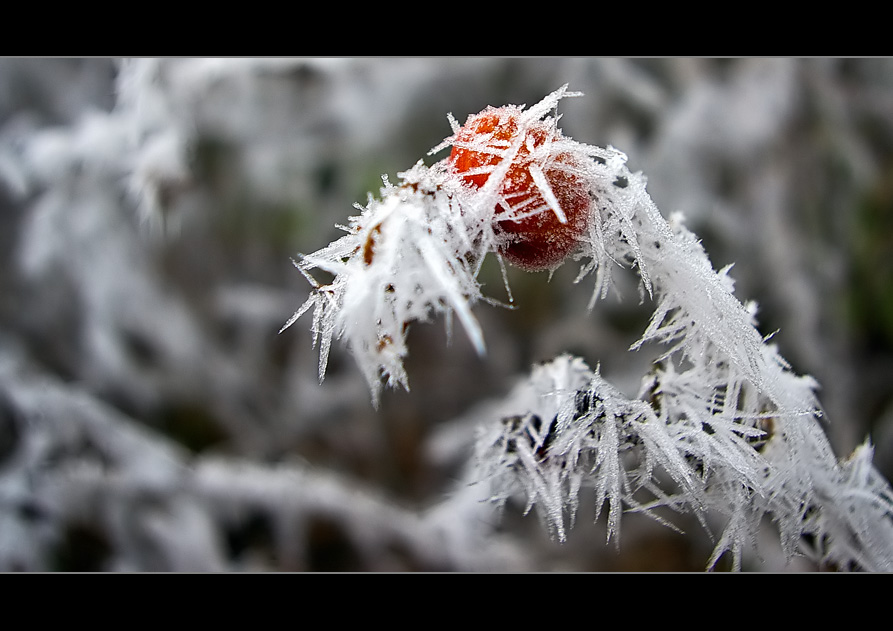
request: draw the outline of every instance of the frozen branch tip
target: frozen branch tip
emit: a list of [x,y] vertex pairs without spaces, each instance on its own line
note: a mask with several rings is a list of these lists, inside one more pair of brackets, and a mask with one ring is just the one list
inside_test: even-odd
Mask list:
[[[283,330],[312,308],[314,342],[320,346],[320,381],[324,376],[332,339],[345,339],[356,357],[377,405],[382,380],[391,386],[409,387],[403,364],[407,327],[415,320],[425,321],[440,315],[457,316],[479,354],[485,353],[484,339],[470,307],[484,299],[476,279],[485,255],[492,253],[525,271],[553,271],[571,255],[592,256],[592,228],[598,189],[608,179],[608,168],[624,164],[625,156],[613,150],[587,146],[564,136],[558,126],[557,105],[562,98],[581,96],[563,86],[529,109],[514,105],[491,107],[470,116],[462,127],[449,115],[453,133],[429,153],[433,154],[452,146],[450,155],[429,167],[420,162],[399,175],[400,183],[392,186],[384,176],[379,198],[370,197],[366,206],[356,206],[361,215],[350,217],[345,236],[313,254],[302,256],[294,263],[312,285],[311,295],[284,326]],[[316,268],[335,276],[329,284],[320,284],[310,273]]]

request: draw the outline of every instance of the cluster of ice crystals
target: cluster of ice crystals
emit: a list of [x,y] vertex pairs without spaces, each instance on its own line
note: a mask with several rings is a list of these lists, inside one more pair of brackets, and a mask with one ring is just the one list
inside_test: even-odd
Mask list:
[[[380,199],[370,199],[359,215],[351,218],[345,235],[324,249],[303,257],[295,263],[314,286],[310,297],[285,325],[284,330],[312,307],[314,340],[320,347],[320,380],[324,377],[332,339],[345,338],[371,388],[373,402],[377,404],[383,378],[389,386],[409,386],[403,365],[408,327],[413,321],[426,321],[439,314],[456,315],[480,354],[484,354],[484,341],[478,324],[471,312],[471,305],[482,297],[476,276],[492,234],[487,223],[471,223],[462,213],[458,195],[447,193],[445,171],[420,164],[401,174],[401,183],[398,187],[385,182]],[[321,285],[308,273],[316,268],[335,276],[330,284]]]

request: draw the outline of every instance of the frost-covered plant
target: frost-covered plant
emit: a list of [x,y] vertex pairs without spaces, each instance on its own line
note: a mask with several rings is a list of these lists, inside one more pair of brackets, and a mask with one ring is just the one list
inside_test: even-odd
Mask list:
[[[655,304],[652,320],[632,350],[654,347],[660,350],[636,397],[628,397],[577,358],[562,356],[540,367],[511,393],[494,423],[482,427],[476,446],[480,480],[490,482],[492,500],[500,505],[520,490],[559,540],[565,538],[568,520],[573,523],[581,489],[594,488],[597,511],[607,506],[609,538],[619,536],[621,510],[643,511],[667,523],[659,509],[693,513],[709,531],[708,517],[725,521],[708,566],[730,550],[736,569],[766,517],[776,523],[785,555],[804,554],[838,568],[893,571],[893,492],[871,464],[872,447],[866,443],[847,460],[838,463],[822,430],[814,380],[796,374],[755,326],[755,304],[742,305],[734,295],[728,267],[716,273],[699,242],[676,215],[666,222],[647,193],[645,176],[628,170],[622,152],[582,144],[562,135],[555,111],[561,99],[578,95],[562,87],[532,107],[489,108],[460,125],[450,116],[453,133],[431,153],[453,146],[450,156],[429,167],[420,162],[381,189],[344,228],[347,234],[327,247],[295,262],[314,290],[284,328],[312,309],[312,330],[320,350],[319,379],[323,379],[332,339],[343,338],[357,359],[377,405],[382,385],[409,387],[405,366],[407,328],[414,322],[456,315],[480,354],[486,347],[471,306],[484,299],[476,276],[489,253],[528,270],[554,270],[570,257],[583,263],[577,282],[593,273],[595,282],[590,308],[611,290],[616,269],[634,268],[640,278],[640,297]],[[311,274],[317,269],[334,276],[326,285]]]
[[[408,324],[442,313],[449,317],[456,313],[478,352],[484,353],[483,336],[470,307],[484,298],[476,279],[485,256],[494,250],[529,269],[556,268],[578,239],[585,240],[589,206],[586,186],[616,153],[581,145],[561,136],[553,117],[544,118],[568,92],[563,87],[527,111],[515,107],[487,112],[482,127],[468,134],[451,118],[454,134],[431,153],[455,144],[451,157],[427,168],[421,161],[402,174],[399,187],[385,181],[380,200],[370,197],[367,206],[356,206],[362,213],[350,219],[346,235],[320,251],[302,257],[296,264],[315,288],[309,298],[282,329],[286,328],[312,307],[314,311],[312,328],[320,350],[320,380],[324,376],[332,338],[346,338],[371,389],[373,402],[378,403],[382,377],[390,386],[409,386],[403,365]],[[317,268],[335,275],[331,284],[321,285],[308,273]]]

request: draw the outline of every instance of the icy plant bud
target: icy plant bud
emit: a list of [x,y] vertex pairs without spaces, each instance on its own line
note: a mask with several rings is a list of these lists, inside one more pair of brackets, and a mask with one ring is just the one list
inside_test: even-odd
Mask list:
[[[509,262],[528,270],[553,270],[577,247],[586,255],[592,250],[589,231],[590,190],[606,164],[607,152],[582,145],[560,134],[553,113],[560,99],[580,94],[568,92],[565,85],[529,109],[516,106],[488,109],[470,118],[464,128],[451,118],[452,135],[431,151],[430,155],[452,146],[452,155],[428,167],[422,161],[399,175],[400,182],[394,186],[386,180],[379,199],[372,198],[344,228],[347,234],[315,253],[303,256],[295,263],[314,289],[283,329],[312,309],[314,339],[320,349],[319,377],[324,378],[331,341],[341,338],[351,350],[370,386],[373,404],[377,404],[382,385],[409,387],[404,365],[408,326],[443,314],[449,331],[454,315],[459,320],[479,355],[485,352],[483,336],[471,307],[484,297],[476,277],[487,254],[498,250]],[[317,268],[335,277],[325,285],[311,275]]]
[[514,105],[496,108],[492,107],[470,116],[456,135],[449,161],[450,168],[472,187],[482,188],[504,160],[510,161],[499,190],[500,196],[494,211],[500,254],[512,264],[529,271],[553,270],[576,248],[579,238],[587,231],[590,201],[587,184],[581,176],[582,166],[574,154],[556,149],[555,143],[563,138],[553,119],[531,121],[522,119],[522,108]]

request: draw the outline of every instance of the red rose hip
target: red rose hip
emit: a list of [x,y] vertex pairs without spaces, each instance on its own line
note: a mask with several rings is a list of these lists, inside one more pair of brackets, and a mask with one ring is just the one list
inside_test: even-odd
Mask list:
[[[451,168],[462,177],[466,184],[480,188],[486,183],[492,170],[504,159],[512,159],[501,187],[501,199],[494,212],[497,219],[497,235],[502,241],[498,251],[509,262],[528,271],[553,270],[576,248],[578,239],[587,231],[590,201],[584,178],[573,170],[578,166],[578,158],[567,152],[560,153],[536,151],[562,136],[551,121],[522,122],[520,108],[514,105],[497,108],[490,107],[480,113],[470,116],[456,135],[449,161]],[[565,221],[561,219],[543,191],[543,180],[552,192]],[[539,187],[535,180],[536,174],[542,174]]]

